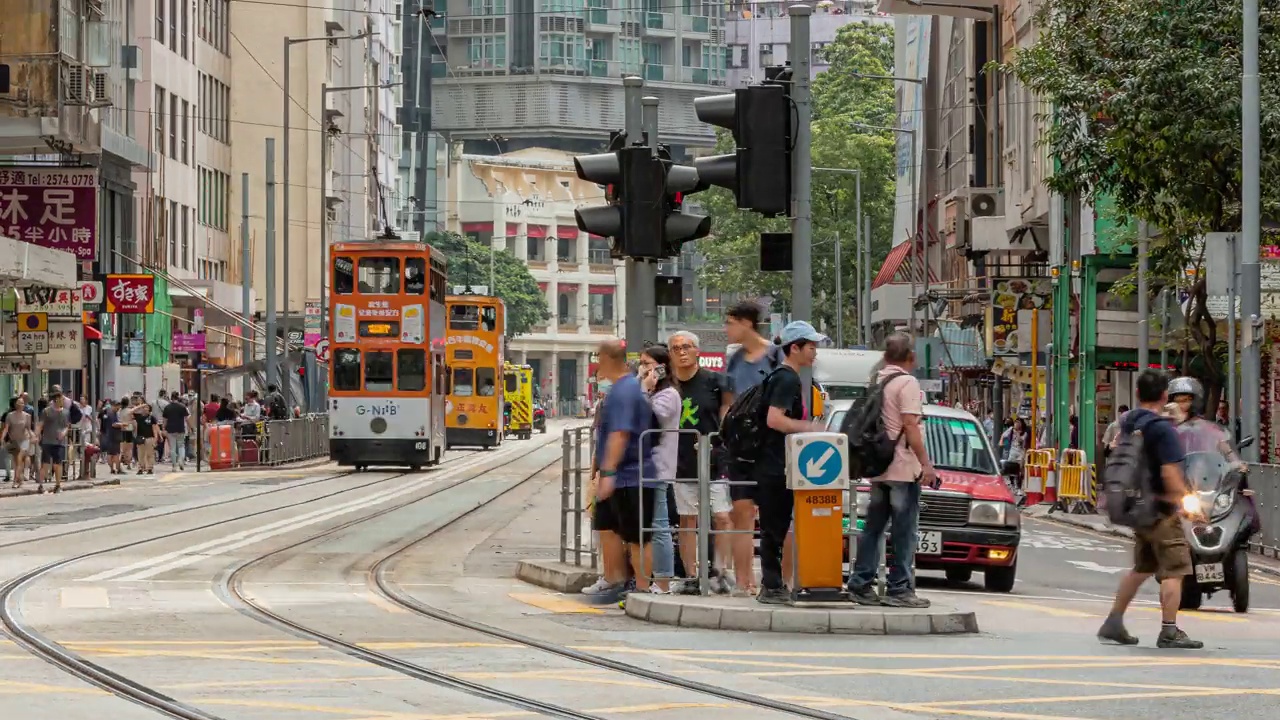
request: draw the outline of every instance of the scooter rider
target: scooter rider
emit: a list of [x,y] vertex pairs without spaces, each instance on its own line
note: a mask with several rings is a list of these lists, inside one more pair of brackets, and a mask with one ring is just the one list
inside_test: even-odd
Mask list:
[[[1173,379],[1169,386],[1169,401],[1178,405],[1186,419],[1176,426],[1185,453],[1208,452],[1218,451],[1244,475],[1240,481],[1240,490],[1248,490],[1247,476],[1248,466],[1240,457],[1227,430],[1216,422],[1204,416],[1207,404],[1203,386],[1195,378],[1183,376]],[[1246,495],[1250,504],[1253,525],[1255,532],[1260,528],[1260,517],[1251,497]]]

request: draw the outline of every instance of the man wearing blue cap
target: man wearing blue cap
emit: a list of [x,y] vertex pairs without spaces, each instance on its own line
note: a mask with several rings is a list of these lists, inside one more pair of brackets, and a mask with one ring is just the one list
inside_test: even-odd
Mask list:
[[763,393],[767,408],[766,427],[762,434],[760,454],[753,469],[753,478],[756,482],[756,502],[760,513],[762,589],[757,598],[759,602],[769,604],[789,603],[790,595],[782,574],[782,549],[792,521],[794,496],[786,487],[785,436],[789,434],[822,430],[821,425],[811,420],[803,392],[799,370],[813,365],[818,347],[826,338],[808,322],[794,321],[785,326],[781,335],[781,346],[784,357],[782,364],[766,378]]

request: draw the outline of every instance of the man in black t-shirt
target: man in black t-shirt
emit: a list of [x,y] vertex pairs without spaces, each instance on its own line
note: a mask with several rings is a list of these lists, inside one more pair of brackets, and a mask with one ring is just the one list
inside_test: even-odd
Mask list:
[[759,602],[769,604],[785,604],[791,599],[782,570],[783,549],[792,521],[794,495],[786,486],[785,437],[792,433],[822,431],[822,425],[809,419],[809,412],[804,402],[799,371],[813,365],[818,345],[827,339],[807,322],[793,321],[784,327],[781,337],[784,362],[764,380],[764,396],[767,407],[766,425],[761,438],[761,449],[752,470],[752,477],[757,483],[755,500],[759,509],[762,588],[757,598]]
[[1098,638],[1126,645],[1138,644],[1138,639],[1127,632],[1123,622],[1124,613],[1143,583],[1154,575],[1159,583],[1163,625],[1156,643],[1159,648],[1200,649],[1204,643],[1191,639],[1177,627],[1177,613],[1180,606],[1183,577],[1195,571],[1179,514],[1181,499],[1188,491],[1183,469],[1184,452],[1176,429],[1170,421],[1158,414],[1168,400],[1169,379],[1161,372],[1146,369],[1137,379],[1136,390],[1139,407],[1125,415],[1121,423],[1122,437],[1140,430],[1150,472],[1150,489],[1161,501],[1156,505],[1160,519],[1152,528],[1135,532],[1134,551],[1134,568],[1122,579],[1111,611],[1098,632]]
[[181,400],[179,393],[175,391],[161,413],[164,421],[164,434],[168,439],[171,448],[170,457],[171,467],[174,472],[185,470],[186,452],[185,454],[187,429],[190,411]]
[[135,444],[139,446],[138,463],[138,474],[154,474],[156,437],[157,422],[149,404],[143,403],[134,410],[135,434]]
[[[682,401],[679,430],[696,430],[701,436],[719,432],[721,419],[731,404],[733,396],[724,375],[699,368],[699,341],[697,335],[681,330],[670,337],[668,343]],[[686,577],[692,579],[677,585],[677,593],[698,594],[697,558],[699,551],[697,537],[700,491],[699,478],[698,434],[682,431],[679,435],[676,475],[673,492],[681,530],[678,535],[680,554]],[[731,557],[731,533],[715,534],[711,589],[723,593],[733,591],[733,578],[723,571],[723,563]],[[708,485],[712,527],[721,532],[731,526],[730,513],[732,508],[728,486],[723,482],[712,482]],[[713,447],[709,481],[719,480],[725,470],[717,460],[717,452]]]

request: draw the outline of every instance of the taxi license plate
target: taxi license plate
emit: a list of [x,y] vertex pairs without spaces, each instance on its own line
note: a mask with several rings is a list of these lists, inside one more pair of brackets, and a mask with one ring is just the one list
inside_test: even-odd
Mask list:
[[1208,583],[1223,582],[1225,578],[1222,564],[1210,564],[1208,565],[1197,565],[1195,568],[1196,581],[1200,583]]
[[916,554],[921,555],[940,555],[942,552],[942,532],[932,531],[930,532],[918,532]]

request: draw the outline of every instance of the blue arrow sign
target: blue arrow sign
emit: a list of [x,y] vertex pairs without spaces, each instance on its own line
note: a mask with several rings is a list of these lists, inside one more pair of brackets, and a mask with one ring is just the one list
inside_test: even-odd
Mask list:
[[823,486],[834,482],[841,473],[843,460],[836,448],[831,442],[820,440],[808,444],[801,451],[797,460],[800,472],[811,485]]

